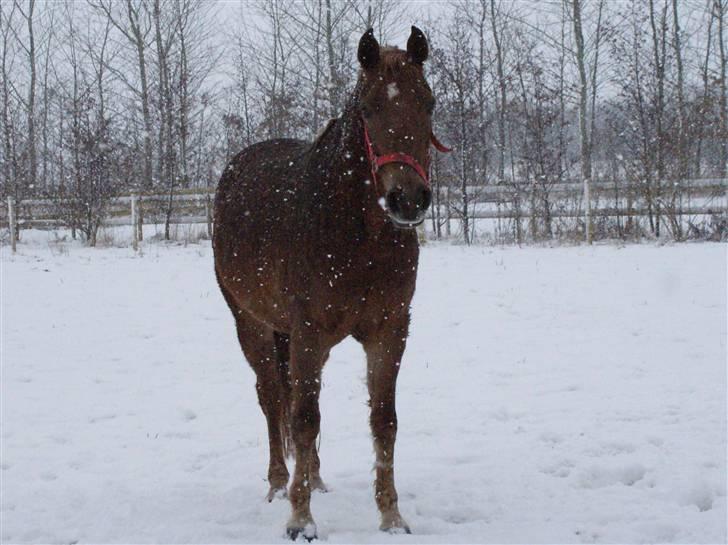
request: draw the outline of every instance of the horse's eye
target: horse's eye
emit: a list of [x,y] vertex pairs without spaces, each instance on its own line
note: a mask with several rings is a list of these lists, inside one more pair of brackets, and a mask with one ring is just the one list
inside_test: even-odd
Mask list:
[[361,115],[365,118],[370,118],[372,113],[370,108],[366,105],[362,105],[360,109],[361,111]]
[[436,100],[432,99],[426,104],[426,110],[429,115],[431,115],[434,111],[435,105],[435,101]]

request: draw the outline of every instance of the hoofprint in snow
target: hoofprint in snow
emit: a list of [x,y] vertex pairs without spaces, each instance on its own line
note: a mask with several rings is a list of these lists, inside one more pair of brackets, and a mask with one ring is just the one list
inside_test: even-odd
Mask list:
[[[705,244],[506,249],[428,244],[422,251],[411,336],[399,380],[396,473],[401,509],[415,534],[390,536],[377,531],[378,516],[373,497],[373,456],[367,421],[364,356],[357,343],[348,340],[333,351],[323,376],[321,446],[322,474],[332,492],[313,496],[312,507],[321,539],[331,542],[439,543],[446,542],[725,542],[726,531],[726,246]],[[15,257],[2,248],[2,542],[283,542],[288,502],[265,503],[267,447],[265,424],[255,396],[254,377],[238,349],[232,319],[215,284],[209,245],[146,245],[141,257],[126,249],[84,249],[72,244],[24,243]]]

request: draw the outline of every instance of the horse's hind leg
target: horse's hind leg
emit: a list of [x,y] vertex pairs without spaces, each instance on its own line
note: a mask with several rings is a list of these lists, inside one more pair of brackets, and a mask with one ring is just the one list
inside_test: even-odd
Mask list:
[[285,496],[289,475],[285,462],[285,446],[288,434],[289,385],[285,383],[278,363],[274,330],[242,311],[235,314],[238,338],[244,354],[257,376],[256,386],[259,402],[267,421],[270,453],[268,475],[270,489],[267,497],[268,501]]
[[328,490],[320,475],[320,461],[316,446],[314,445],[311,456],[309,473],[310,471],[310,481],[312,490],[317,490],[321,492],[328,492]]

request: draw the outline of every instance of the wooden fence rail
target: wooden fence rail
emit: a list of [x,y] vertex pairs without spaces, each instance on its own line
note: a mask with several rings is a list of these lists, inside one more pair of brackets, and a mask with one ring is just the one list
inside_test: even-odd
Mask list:
[[[698,216],[725,213],[728,208],[728,179],[692,179],[663,190],[663,198],[654,201],[651,208],[644,200],[644,185],[620,181],[610,182],[535,184],[509,184],[468,187],[469,218],[476,220],[529,220],[534,217],[543,220],[546,214],[543,202],[547,203],[549,219],[570,218],[584,220],[585,235],[589,240],[592,221],[598,218],[611,217],[639,217],[654,213],[654,206],[676,216]],[[169,195],[132,193],[111,199],[104,208],[103,224],[110,226],[134,225],[131,244],[136,248],[142,235],[141,224],[207,224],[208,235],[212,235],[212,206],[213,192],[202,190],[198,192],[181,192],[171,197],[173,215],[167,219],[166,210],[170,201]],[[9,196],[6,207],[0,207],[0,225],[9,228],[11,245],[14,252],[17,229],[22,228],[50,228],[67,225],[69,221],[63,214],[64,202],[56,199],[28,199],[17,203]],[[435,197],[433,206],[427,213],[431,222],[434,214],[440,222],[447,222],[447,233],[451,232],[449,222],[460,219],[463,215],[459,206],[462,200],[461,190],[443,186]]]

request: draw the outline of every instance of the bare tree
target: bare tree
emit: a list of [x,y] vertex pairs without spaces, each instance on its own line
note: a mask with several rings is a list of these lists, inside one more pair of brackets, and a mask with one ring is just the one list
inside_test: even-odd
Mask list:
[[141,0],[126,0],[122,3],[109,0],[88,0],[91,5],[102,13],[121,34],[132,49],[136,60],[136,69],[139,78],[138,83],[133,79],[129,73],[120,68],[114,68],[117,72],[129,90],[138,95],[141,103],[141,109],[144,128],[142,134],[143,144],[143,179],[140,186],[149,190],[152,186],[153,174],[153,154],[152,137],[153,129],[150,86],[147,65],[147,53],[148,43],[152,29],[150,12]]
[[[121,173],[120,165],[125,146],[113,139],[108,104],[108,66],[114,56],[110,49],[110,21],[104,18],[99,25],[82,25],[79,30],[75,22],[83,12],[84,6],[66,2],[64,18],[67,30],[63,45],[63,54],[70,69],[69,75],[61,74],[59,84],[64,95],[62,109],[69,110],[70,124],[65,130],[60,130],[62,146],[70,152],[72,160],[72,183],[60,185],[59,192],[64,220],[74,231],[79,230],[90,247],[96,245],[98,232],[106,215],[110,201],[117,193],[120,185]],[[63,129],[63,117],[60,124]]]
[[354,28],[361,33],[362,29],[374,28],[380,43],[386,43],[393,32],[402,30],[401,26],[402,21],[410,19],[406,6],[401,2],[397,0],[362,0],[364,1],[351,2],[350,18]]
[[[495,217],[498,235],[513,240],[580,235],[585,224],[573,217],[585,204],[582,198],[567,200],[558,195],[571,183],[594,182],[594,221],[586,221],[591,236],[721,237],[720,222],[690,214],[691,176],[725,176],[728,162],[725,29],[726,0],[635,0],[617,3],[600,0],[553,0],[539,5],[536,18],[527,5],[489,0],[454,0],[448,6],[451,22],[442,17],[427,25],[433,55],[426,67],[438,104],[433,121],[437,133],[458,152],[433,160],[433,231],[449,233],[449,217],[458,219],[462,240],[472,242],[479,227]],[[183,212],[176,197],[184,188],[211,187],[231,155],[261,139],[277,137],[312,138],[329,117],[337,116],[356,77],[354,36],[372,25],[382,40],[403,33],[402,20],[412,18],[412,5],[390,0],[259,0],[241,5],[225,41],[213,23],[215,6],[202,0],[65,0],[55,3],[15,0],[0,4],[0,170],[2,195],[13,195],[21,202],[31,195],[45,195],[57,202],[64,223],[92,244],[110,195],[141,189],[162,194],[145,196],[139,211],[165,224],[164,235],[171,239],[174,215]],[[615,216],[603,208],[608,179]],[[615,92],[600,96],[606,82]]]
[[700,126],[700,130],[696,131],[696,151],[694,161],[694,171],[698,177],[702,172],[703,146],[703,142],[705,138],[705,128],[710,112],[710,81],[709,72],[711,56],[711,48],[713,40],[713,25],[714,19],[711,8],[708,13],[707,22],[707,31],[706,35],[704,60],[701,66],[702,92],[699,103],[697,112],[701,121]]
[[8,11],[4,4],[0,4],[0,29],[2,41],[2,50],[0,54],[1,61],[2,97],[3,102],[2,109],[3,163],[3,173],[2,196],[11,195],[15,196],[17,192],[18,176],[18,160],[15,148],[16,133],[12,118],[11,91],[11,71],[13,67],[13,51],[11,47],[14,32],[16,4],[12,4]]
[[28,134],[26,147],[27,147],[29,171],[28,176],[28,184],[31,188],[35,186],[37,179],[37,156],[35,127],[36,105],[35,106],[37,77],[35,36],[33,23],[34,23],[35,0],[28,0],[27,8],[23,9],[18,0],[15,0],[18,6],[18,9],[26,21],[28,33],[28,45],[22,44],[28,56],[28,62],[30,77],[27,100],[25,104],[27,116],[27,128]]
[[458,13],[447,29],[443,39],[447,41],[449,48],[448,54],[436,50],[433,56],[432,65],[436,85],[440,88],[442,97],[448,102],[446,109],[441,109],[440,117],[453,141],[457,155],[457,177],[460,196],[459,206],[447,203],[456,209],[461,221],[463,241],[469,245],[473,238],[473,220],[471,216],[470,187],[474,178],[476,148],[473,144],[473,132],[477,130],[477,83],[476,68],[473,62],[474,57],[471,39],[464,13]]
[[342,53],[348,49],[348,38],[352,31],[350,19],[352,3],[327,0],[309,0],[304,2],[284,5],[285,17],[282,21],[282,27],[287,39],[299,45],[296,54],[299,75],[308,87],[307,91],[313,95],[313,102],[309,104],[302,104],[304,118],[311,120],[310,131],[312,137],[323,125],[322,117],[333,118],[338,116],[343,108],[345,98],[350,90],[354,66],[350,58]]
[[497,179],[498,183],[503,183],[505,178],[506,136],[506,130],[505,126],[507,103],[507,84],[504,69],[504,59],[503,48],[501,42],[502,31],[499,24],[499,19],[497,10],[495,0],[490,0],[490,12],[491,28],[495,50],[496,59],[497,79],[499,93],[498,97],[497,118],[498,129],[497,136],[498,161],[497,164]]
[[[590,136],[587,129],[588,112],[587,108],[588,94],[588,84],[586,68],[586,55],[583,31],[581,5],[581,0],[570,0],[572,9],[572,16],[574,28],[575,54],[579,77],[579,130],[581,173],[582,180],[587,189],[591,181],[592,173]],[[588,243],[592,242],[592,231],[590,212],[591,202],[584,202],[587,209],[587,218],[585,227],[586,239]]]
[[719,175],[724,179],[728,171],[728,102],[726,76],[726,69],[728,60],[726,57],[726,45],[724,33],[726,13],[728,10],[728,1],[724,0],[713,0],[713,14],[717,24],[719,63],[719,78],[720,94],[719,98],[720,124],[720,130],[719,134],[720,142],[720,152]]
[[660,207],[662,196],[662,188],[665,177],[665,160],[664,153],[665,149],[664,122],[665,98],[665,65],[666,61],[667,3],[663,4],[662,14],[660,18],[660,23],[658,29],[657,16],[653,0],[649,0],[649,13],[653,50],[655,73],[654,73],[657,89],[654,114],[656,129],[656,182],[655,191],[657,196],[656,201],[657,208],[655,222],[655,236],[660,237],[661,216]]

